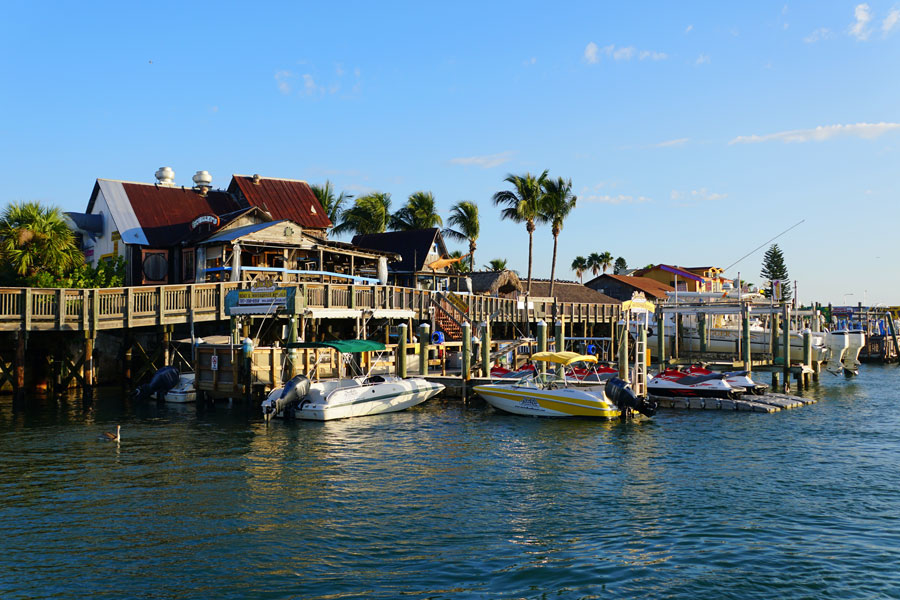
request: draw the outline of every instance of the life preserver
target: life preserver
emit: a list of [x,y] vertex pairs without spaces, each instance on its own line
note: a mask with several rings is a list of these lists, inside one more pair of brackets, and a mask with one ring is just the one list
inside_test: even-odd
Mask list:
[[586,353],[589,355],[594,355],[597,353],[597,349],[595,345],[593,344],[589,344],[586,349]]
[[443,344],[445,340],[443,332],[435,331],[431,337],[431,343],[438,345]]

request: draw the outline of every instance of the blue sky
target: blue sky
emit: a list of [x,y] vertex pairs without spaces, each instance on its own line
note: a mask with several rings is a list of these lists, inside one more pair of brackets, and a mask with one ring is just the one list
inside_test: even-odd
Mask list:
[[[523,274],[528,266],[525,227],[502,221],[490,199],[508,173],[542,172],[572,179],[579,202],[560,239],[560,275],[574,280],[572,258],[606,250],[634,267],[654,263],[727,266],[795,223],[806,220],[778,240],[803,301],[900,304],[896,235],[900,209],[900,1],[864,2],[561,3],[557,8],[544,3],[219,3],[6,3],[0,47],[0,152],[6,175],[0,203],[36,199],[70,210],[83,210],[97,177],[151,182],[158,166],[172,166],[178,183],[189,185],[192,173],[205,168],[223,188],[233,172],[325,182],[352,193],[391,192],[395,209],[415,190],[432,190],[444,215],[459,199],[478,202],[483,220],[476,262],[502,257]],[[549,278],[552,238],[547,226],[535,232],[535,275]],[[730,269],[728,274],[758,283],[763,248]]]

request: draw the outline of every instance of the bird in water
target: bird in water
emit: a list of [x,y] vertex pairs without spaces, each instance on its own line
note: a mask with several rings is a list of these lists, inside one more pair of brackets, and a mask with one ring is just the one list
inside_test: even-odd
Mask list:
[[109,432],[105,432],[99,436],[98,435],[98,440],[103,441],[112,441],[119,442],[121,439],[120,430],[122,426],[118,425],[117,426],[115,435]]

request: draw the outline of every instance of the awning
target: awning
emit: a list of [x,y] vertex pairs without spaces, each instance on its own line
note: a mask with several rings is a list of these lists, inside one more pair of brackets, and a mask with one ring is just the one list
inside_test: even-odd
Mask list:
[[567,366],[576,362],[588,362],[597,363],[597,357],[592,355],[583,355],[573,352],[564,351],[562,352],[540,352],[532,355],[531,359],[535,361],[543,361],[550,362]]
[[336,350],[341,353],[355,353],[377,351],[383,351],[387,348],[383,343],[371,340],[334,340],[336,341],[318,342],[296,342],[287,344],[287,348],[330,348]]

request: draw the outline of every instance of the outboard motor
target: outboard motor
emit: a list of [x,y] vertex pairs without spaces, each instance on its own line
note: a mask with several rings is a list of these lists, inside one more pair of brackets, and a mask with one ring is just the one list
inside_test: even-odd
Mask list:
[[286,410],[300,403],[306,396],[309,392],[311,383],[309,379],[304,375],[300,374],[288,381],[281,390],[273,390],[263,403],[263,410],[264,416],[267,421],[278,413]]
[[138,400],[144,400],[151,397],[154,394],[164,394],[173,388],[178,384],[180,377],[180,372],[175,366],[167,366],[158,370],[152,377],[149,383],[137,387],[132,393],[132,398]]
[[645,397],[638,397],[631,387],[629,383],[619,378],[611,378],[606,382],[605,389],[606,396],[621,410],[628,408],[636,411],[646,416],[651,417],[656,413],[658,405],[657,402]]

